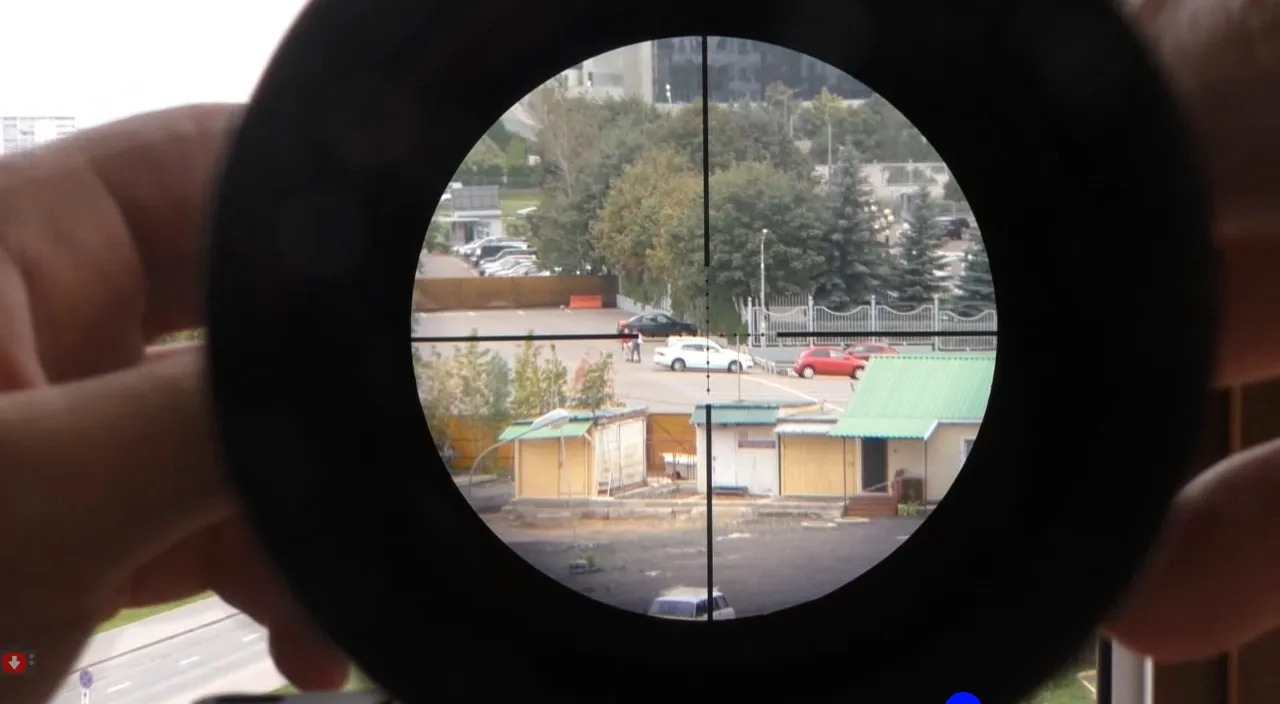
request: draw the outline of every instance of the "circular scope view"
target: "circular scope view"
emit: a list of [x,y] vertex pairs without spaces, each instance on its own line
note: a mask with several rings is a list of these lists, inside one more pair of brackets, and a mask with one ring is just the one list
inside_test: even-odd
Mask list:
[[[518,554],[567,587],[616,607],[672,619],[713,620],[750,617],[814,599],[855,578],[898,546],[945,496],[979,433],[993,375],[997,320],[989,260],[963,192],[929,142],[901,113],[858,81],[814,59],[776,46],[732,38],[710,38],[710,85],[703,86],[699,37],[644,42],[593,57],[550,78],[488,127],[443,193],[423,247],[415,296],[414,349],[423,408],[436,446],[462,493]],[[715,583],[707,590],[707,560],[711,559]]]

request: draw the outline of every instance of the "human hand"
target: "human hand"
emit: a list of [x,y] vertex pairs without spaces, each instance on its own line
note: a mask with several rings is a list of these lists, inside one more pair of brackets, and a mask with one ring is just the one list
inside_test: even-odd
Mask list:
[[[1280,375],[1280,276],[1280,134],[1274,127],[1280,123],[1280,3],[1272,0],[1129,0],[1125,3],[1179,97],[1202,154],[1213,210],[1212,232],[1219,259],[1221,286],[1216,378],[1219,384],[1244,384]],[[1105,631],[1121,643],[1159,660],[1188,660],[1214,656],[1280,626],[1280,569],[1267,557],[1280,549],[1280,522],[1273,511],[1280,499],[1280,443],[1274,442],[1224,459],[1184,488],[1173,507],[1159,545]]]
[[146,343],[165,333],[202,325],[201,239],[208,192],[223,145],[239,112],[238,106],[205,104],[147,114],[72,135],[40,149],[0,160],[0,483],[0,561],[7,575],[0,583],[0,640],[37,651],[41,665],[29,676],[0,679],[0,700],[15,704],[43,703],[60,685],[94,628],[123,608],[157,604],[212,590],[270,630],[272,655],[283,674],[302,688],[333,689],[346,682],[347,659],[319,634],[292,598],[246,527],[219,464],[201,347],[189,346],[156,353]]

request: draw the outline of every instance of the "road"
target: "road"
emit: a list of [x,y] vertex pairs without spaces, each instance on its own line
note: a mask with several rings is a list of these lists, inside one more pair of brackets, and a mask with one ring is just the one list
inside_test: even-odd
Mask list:
[[[793,520],[754,520],[717,528],[714,546],[715,580],[740,617],[768,613],[818,598],[853,580],[893,551],[917,527],[922,519],[899,518],[857,523],[809,523]],[[489,523],[515,552],[561,583],[588,596],[623,609],[643,612],[662,589],[677,586],[705,586],[707,553],[705,528],[594,530],[564,531],[512,530],[495,518]],[[568,563],[588,553],[601,571],[576,577],[568,574]]]
[[[189,704],[197,698],[219,691],[264,692],[280,686],[284,680],[270,663],[265,629],[242,614],[235,614],[205,626],[89,666],[94,679],[90,692],[92,704]],[[74,672],[53,699],[53,704],[80,704],[81,688]]]

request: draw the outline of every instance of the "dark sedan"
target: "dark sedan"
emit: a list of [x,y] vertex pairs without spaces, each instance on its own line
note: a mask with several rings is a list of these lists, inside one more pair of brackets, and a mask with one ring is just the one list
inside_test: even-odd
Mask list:
[[650,337],[665,337],[683,335],[693,335],[698,332],[697,327],[693,324],[682,321],[664,313],[651,313],[638,315],[618,322],[618,332],[628,332]]

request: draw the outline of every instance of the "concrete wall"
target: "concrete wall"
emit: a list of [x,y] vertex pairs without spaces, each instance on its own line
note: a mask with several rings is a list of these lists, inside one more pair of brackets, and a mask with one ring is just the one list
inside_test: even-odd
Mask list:
[[602,295],[604,308],[615,308],[617,304],[618,281],[615,276],[547,276],[496,278],[475,277],[463,278],[418,278],[415,283],[413,306],[415,312],[431,312],[457,310],[551,308],[567,305],[571,295]]

